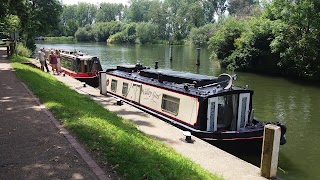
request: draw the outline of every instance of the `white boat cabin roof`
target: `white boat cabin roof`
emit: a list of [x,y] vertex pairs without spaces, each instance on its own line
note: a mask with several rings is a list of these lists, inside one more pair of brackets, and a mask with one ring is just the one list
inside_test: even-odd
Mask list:
[[72,56],[82,61],[94,60],[93,59],[93,58],[97,58],[96,56],[92,56],[82,52],[74,50],[62,50],[60,51],[62,55]]

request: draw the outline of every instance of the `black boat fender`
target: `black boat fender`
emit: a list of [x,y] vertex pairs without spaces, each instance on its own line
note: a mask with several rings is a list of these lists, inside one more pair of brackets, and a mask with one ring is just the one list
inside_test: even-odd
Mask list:
[[287,127],[285,125],[281,124],[279,125],[278,125],[281,129],[280,146],[281,145],[282,145],[286,144],[286,140],[285,136],[287,129]]
[[273,124],[279,126],[281,131],[280,141],[280,145],[282,145],[286,144],[286,139],[285,135],[287,130],[287,127],[281,123],[279,122],[269,122],[265,124]]

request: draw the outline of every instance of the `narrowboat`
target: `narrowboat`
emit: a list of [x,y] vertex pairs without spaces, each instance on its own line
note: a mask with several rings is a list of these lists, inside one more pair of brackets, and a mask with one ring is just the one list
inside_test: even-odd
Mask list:
[[99,85],[99,71],[103,71],[98,57],[85,54],[78,51],[73,51],[63,50],[61,51],[60,52],[60,60],[62,68],[62,71],[66,74],[80,81],[84,82],[89,85],[94,87],[98,87]]
[[281,144],[285,144],[285,139],[286,127],[279,122],[266,122],[260,121],[254,118],[253,113],[252,101],[253,91],[245,87],[236,87],[232,82],[236,79],[236,75],[222,74],[217,77],[162,69],[158,69],[156,64],[155,68],[151,69],[141,65],[141,63],[136,65],[121,65],[111,69],[106,69],[105,84],[100,84],[105,86],[107,94],[120,98],[124,101],[139,107],[186,131],[189,131],[193,135],[208,141],[233,142],[241,142],[252,141],[259,142],[261,147],[263,136],[264,126],[271,123],[277,125],[281,128]]

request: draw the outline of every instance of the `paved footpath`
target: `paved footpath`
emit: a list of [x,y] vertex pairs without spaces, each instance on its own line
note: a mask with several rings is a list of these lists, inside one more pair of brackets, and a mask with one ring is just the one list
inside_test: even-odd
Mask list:
[[101,170],[98,166],[92,159],[70,134],[66,131],[45,107],[39,103],[38,99],[33,96],[23,83],[17,78],[15,73],[8,61],[4,57],[5,51],[0,51],[0,180],[27,179],[88,179],[92,180],[97,179],[116,179],[115,174],[107,175],[109,171]]

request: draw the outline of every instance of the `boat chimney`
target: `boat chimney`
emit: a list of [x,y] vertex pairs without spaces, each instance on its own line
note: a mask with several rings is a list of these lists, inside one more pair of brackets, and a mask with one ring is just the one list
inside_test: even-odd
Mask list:
[[162,74],[160,72],[158,75],[158,80],[160,83],[164,83],[163,82]]
[[158,69],[158,61],[156,61],[155,64],[155,69]]

